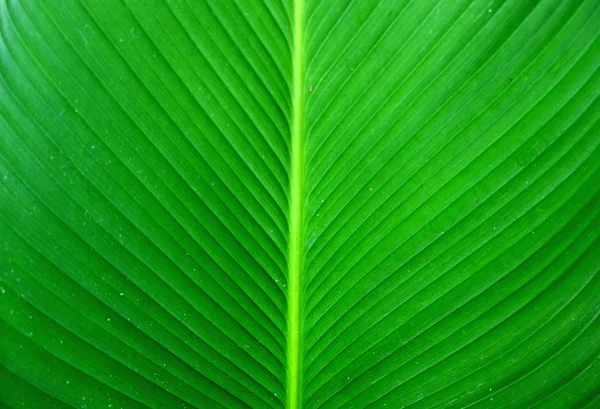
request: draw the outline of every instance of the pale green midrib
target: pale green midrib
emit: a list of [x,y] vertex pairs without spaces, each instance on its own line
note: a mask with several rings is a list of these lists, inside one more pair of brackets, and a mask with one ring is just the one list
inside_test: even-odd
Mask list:
[[287,372],[287,409],[301,409],[302,334],[301,298],[303,261],[304,253],[303,219],[304,205],[304,165],[305,113],[304,56],[304,0],[294,0],[294,11],[292,60],[293,72],[292,102],[291,157],[290,200],[290,216],[288,306]]

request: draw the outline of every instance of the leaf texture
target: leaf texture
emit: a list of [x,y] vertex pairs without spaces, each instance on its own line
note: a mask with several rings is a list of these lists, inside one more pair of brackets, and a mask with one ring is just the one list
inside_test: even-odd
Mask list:
[[196,0],[0,0],[0,408],[475,408],[596,408],[600,403],[600,3],[596,0]]

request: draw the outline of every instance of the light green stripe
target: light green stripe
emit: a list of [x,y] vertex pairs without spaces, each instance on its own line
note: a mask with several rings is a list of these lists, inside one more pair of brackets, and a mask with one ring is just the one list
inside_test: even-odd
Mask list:
[[289,252],[288,317],[288,337],[287,341],[288,355],[287,382],[287,408],[292,409],[297,409],[301,407],[301,369],[302,365],[301,320],[301,286],[304,248],[303,231],[304,189],[305,97],[304,72],[304,0],[296,0],[294,5],[293,58],[293,103],[291,168],[290,199],[290,229]]

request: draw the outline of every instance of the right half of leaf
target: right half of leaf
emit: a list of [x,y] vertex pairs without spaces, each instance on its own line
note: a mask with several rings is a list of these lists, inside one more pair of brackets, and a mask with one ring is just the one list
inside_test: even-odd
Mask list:
[[307,2],[307,71],[306,220],[304,379],[304,408],[579,407],[592,404],[599,394],[600,308],[600,170],[600,70],[600,4],[597,0],[351,1]]

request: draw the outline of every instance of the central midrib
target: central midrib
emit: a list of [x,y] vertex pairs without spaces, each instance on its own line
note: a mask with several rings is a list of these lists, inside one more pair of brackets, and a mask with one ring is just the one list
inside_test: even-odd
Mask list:
[[292,61],[293,70],[292,103],[291,157],[289,250],[288,317],[287,352],[287,409],[299,409],[301,405],[302,337],[301,297],[304,248],[303,222],[304,202],[304,165],[305,115],[305,96],[306,88],[304,82],[304,0],[294,0],[293,42]]

